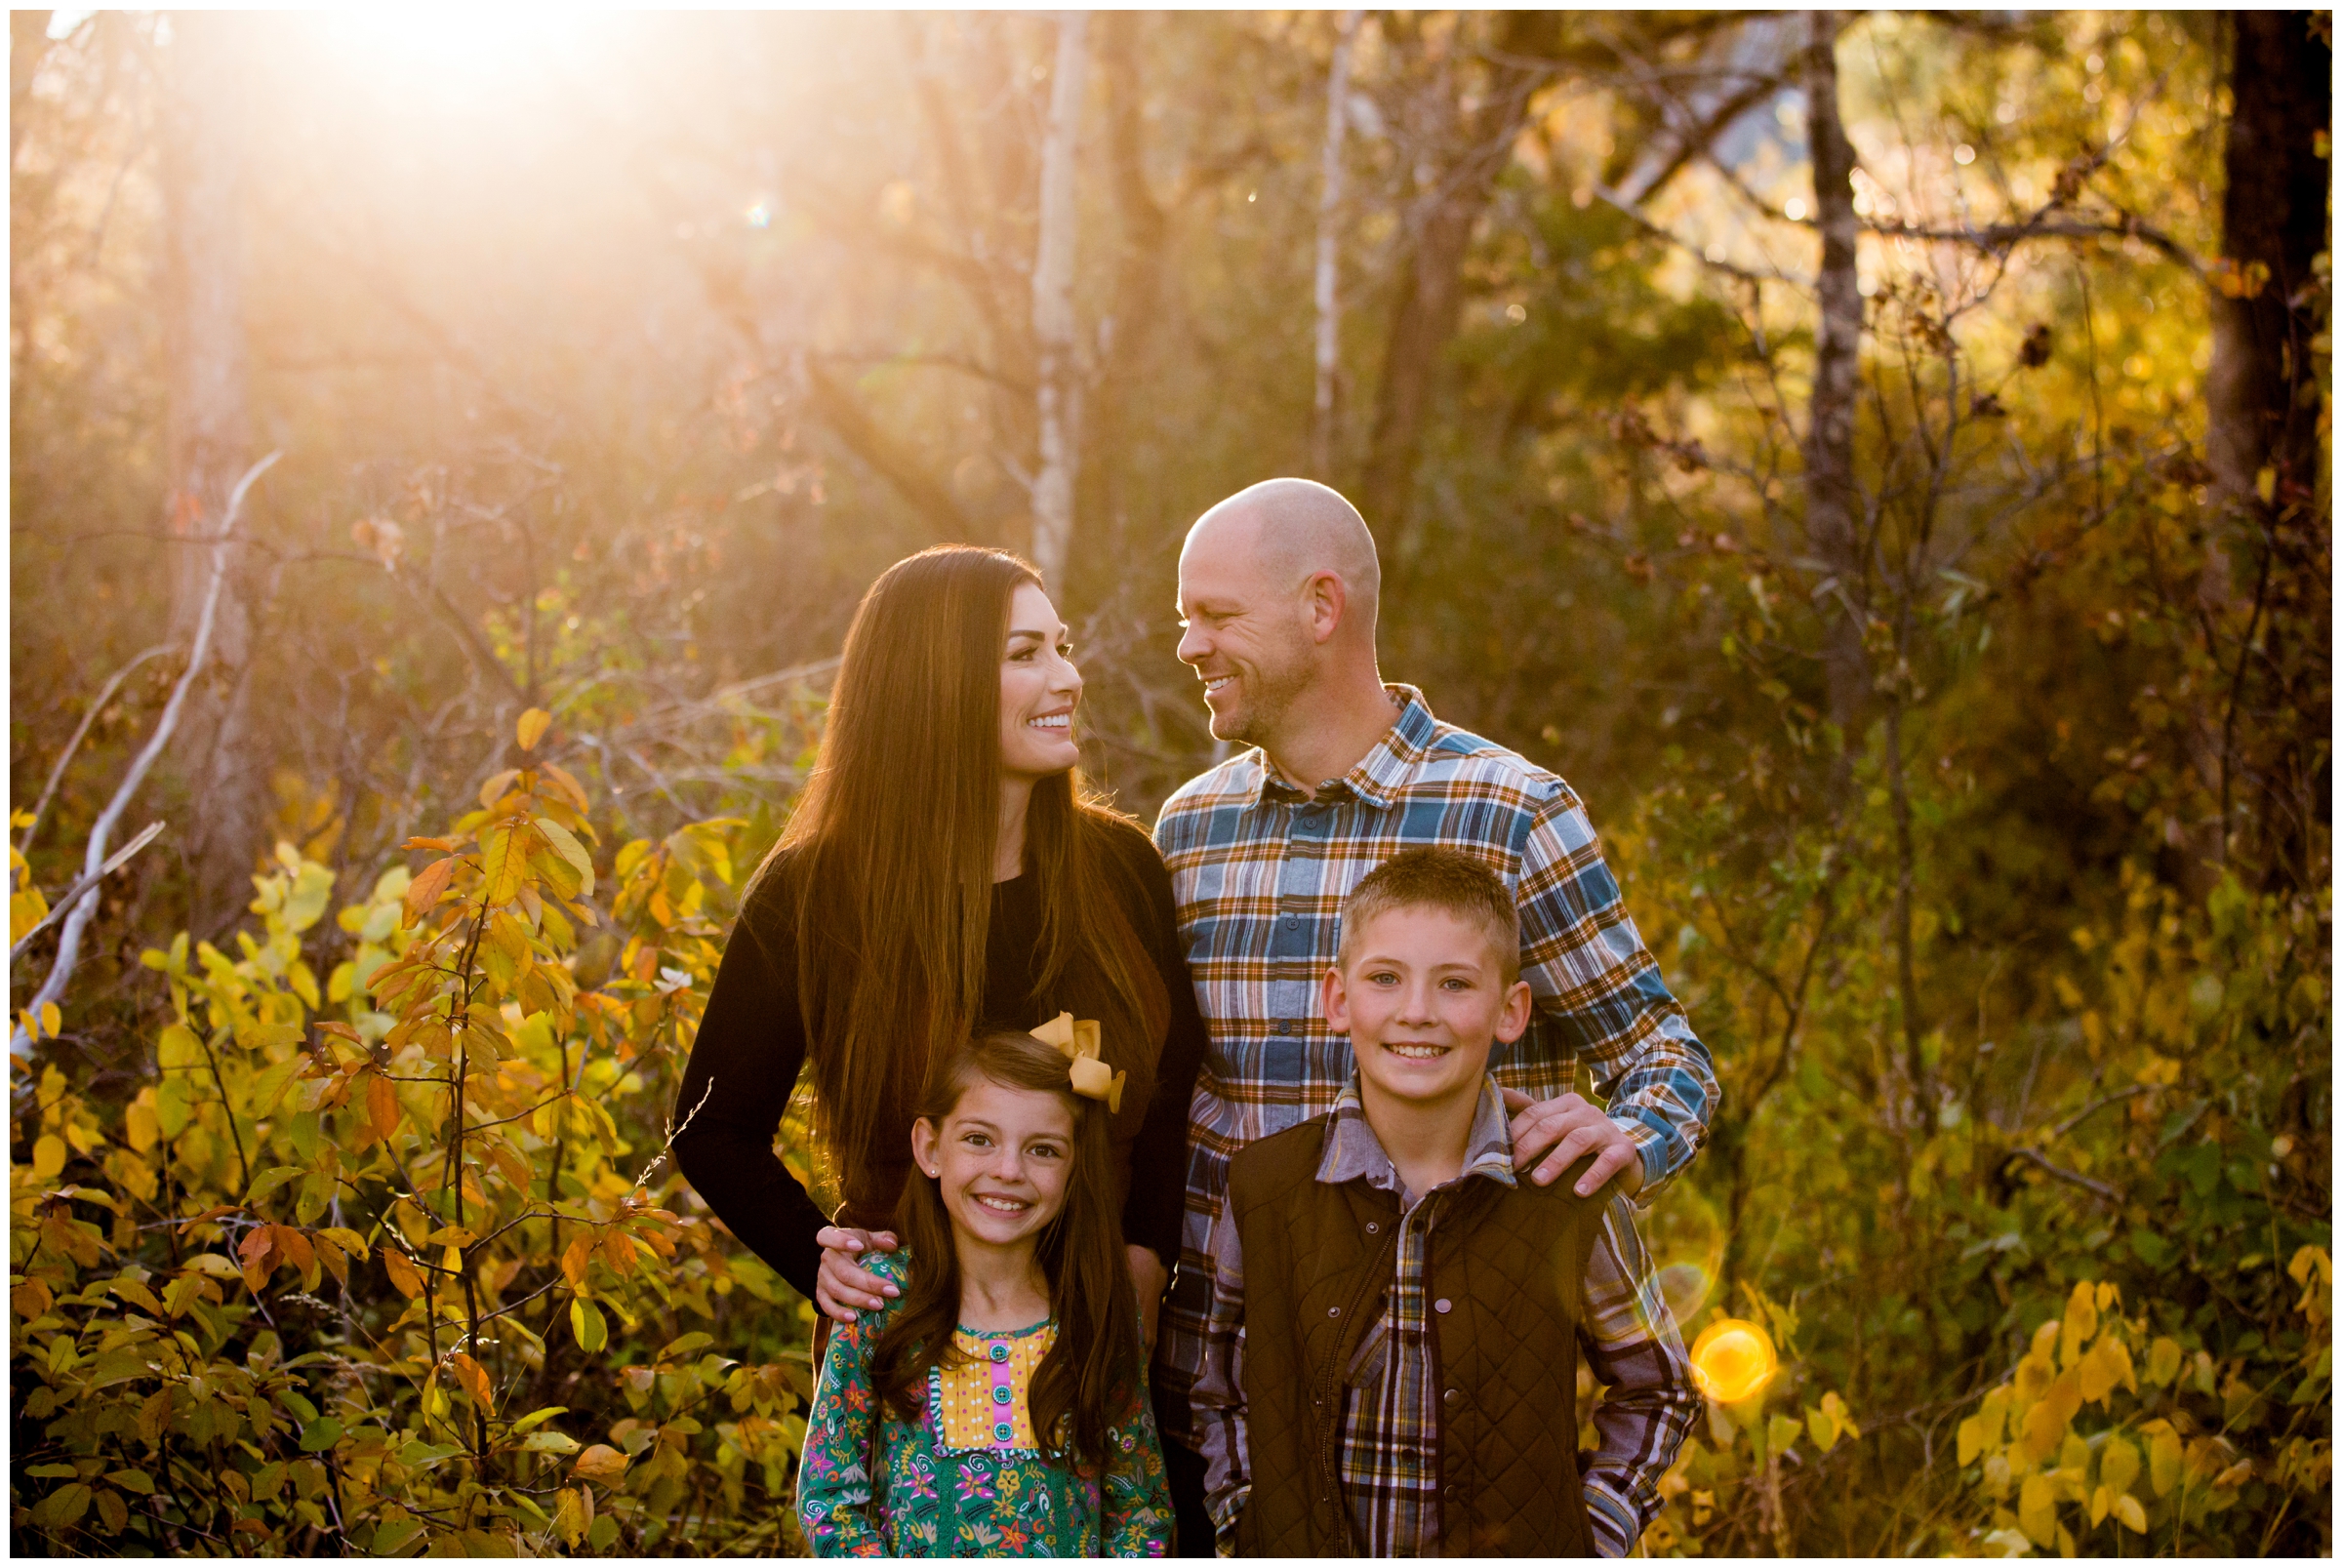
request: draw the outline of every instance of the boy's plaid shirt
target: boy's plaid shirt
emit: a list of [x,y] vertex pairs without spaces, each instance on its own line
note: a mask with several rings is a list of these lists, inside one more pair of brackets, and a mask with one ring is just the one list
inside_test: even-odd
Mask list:
[[[1508,1117],[1494,1080],[1484,1080],[1460,1176],[1417,1198],[1408,1192],[1368,1121],[1354,1079],[1335,1101],[1315,1180],[1331,1185],[1358,1180],[1397,1195],[1405,1211],[1383,1312],[1360,1346],[1349,1371],[1338,1470],[1360,1550],[1371,1557],[1423,1556],[1437,1545],[1439,1528],[1436,1464],[1441,1411],[1424,1285],[1432,1233],[1453,1194],[1473,1178],[1516,1186]],[[1631,1203],[1613,1195],[1590,1255],[1579,1307],[1580,1339],[1595,1379],[1608,1390],[1592,1415],[1599,1448],[1582,1471],[1582,1489],[1596,1551],[1604,1557],[1624,1557],[1660,1508],[1659,1482],[1675,1461],[1699,1406],[1680,1335],[1634,1224]],[[1251,1461],[1242,1396],[1244,1270],[1241,1242],[1231,1225],[1214,1236],[1214,1290],[1206,1323],[1204,1362],[1192,1395],[1219,1541],[1230,1545],[1250,1491]]]
[[1544,1101],[1570,1091],[1578,1058],[1589,1061],[1595,1085],[1641,1148],[1646,1195],[1687,1163],[1703,1139],[1717,1093],[1709,1058],[1630,920],[1582,805],[1564,781],[1509,750],[1435,719],[1414,687],[1388,687],[1400,710],[1393,727],[1356,766],[1308,798],[1281,782],[1256,747],[1228,760],[1176,790],[1159,813],[1154,836],[1171,871],[1182,936],[1211,1041],[1191,1101],[1186,1220],[1178,1280],[1166,1307],[1161,1356],[1171,1387],[1184,1392],[1196,1376],[1210,1290],[1212,1232],[1225,1194],[1228,1162],[1243,1146],[1329,1109],[1353,1073],[1348,1039],[1327,1029],[1317,1005],[1318,985],[1336,951],[1339,903],[1370,869],[1401,849],[1434,844],[1471,854],[1490,864],[1515,893],[1521,924],[1521,971],[1536,999],[1531,1026],[1517,1043],[1497,1045],[1489,1068],[1499,1083]]

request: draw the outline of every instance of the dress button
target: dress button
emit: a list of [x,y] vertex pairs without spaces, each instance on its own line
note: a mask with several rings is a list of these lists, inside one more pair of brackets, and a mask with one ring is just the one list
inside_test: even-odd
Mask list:
[[1012,1398],[1011,1390],[1005,1387],[997,1387],[992,1391],[992,1399],[995,1404],[1006,1405],[1010,1403]]
[[1433,1304],[1435,1311],[1442,1314],[1448,1314],[1452,1308],[1452,1304],[1450,1300],[1445,1298],[1439,1298]]
[[1009,1358],[1009,1348],[1005,1344],[995,1343],[989,1347],[988,1353],[989,1360],[996,1364],[1005,1363]]
[[1014,1428],[1009,1423],[996,1424],[993,1429],[996,1441],[1005,1443],[1011,1440],[1014,1434]]

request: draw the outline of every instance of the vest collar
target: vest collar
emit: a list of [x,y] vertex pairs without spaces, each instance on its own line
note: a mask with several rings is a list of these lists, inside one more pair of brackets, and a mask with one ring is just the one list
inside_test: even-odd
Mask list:
[[[1366,1117],[1355,1070],[1332,1107],[1315,1180],[1332,1186],[1359,1179],[1405,1201],[1408,1196],[1393,1163]],[[1458,1178],[1433,1190],[1441,1191],[1456,1187],[1476,1175],[1510,1187],[1516,1186],[1509,1123],[1500,1090],[1492,1076],[1483,1076],[1468,1142],[1465,1161]]]

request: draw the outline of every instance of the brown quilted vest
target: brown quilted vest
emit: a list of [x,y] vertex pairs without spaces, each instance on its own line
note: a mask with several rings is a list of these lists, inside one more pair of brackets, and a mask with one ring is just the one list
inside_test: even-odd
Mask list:
[[[1595,1555],[1577,1464],[1576,1332],[1583,1283],[1608,1191],[1582,1199],[1572,1191],[1591,1155],[1548,1186],[1474,1179],[1445,1196],[1433,1232],[1425,1298],[1451,1306],[1431,1314],[1440,1401],[1438,1553],[1442,1555]],[[1252,1485],[1236,1542],[1241,1555],[1359,1555],[1338,1479],[1346,1371],[1393,1279],[1400,1207],[1396,1195],[1354,1180],[1335,1186],[1315,1181],[1328,1116],[1319,1116],[1246,1147],[1232,1162],[1227,1218],[1239,1226],[1245,1280],[1244,1393]]]

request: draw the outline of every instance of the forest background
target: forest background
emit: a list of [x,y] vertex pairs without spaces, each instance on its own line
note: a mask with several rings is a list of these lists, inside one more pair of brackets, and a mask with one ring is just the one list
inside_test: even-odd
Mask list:
[[2330,1552],[2330,21],[2324,14],[1340,13],[480,19],[14,12],[11,38],[12,1513],[19,1549],[66,1553],[787,1550],[810,1308],[724,1234],[664,1158],[672,1093],[741,882],[787,818],[851,606],[888,561],[947,539],[1031,550],[1075,629],[1091,772],[1139,817],[1217,754],[1175,643],[1175,549],[1201,506],[1271,473],[1317,474],[1359,502],[1386,562],[1383,665],[1452,719],[1557,770],[1588,801],[1641,930],[1715,1055],[1723,1094],[1708,1147],[1645,1219],[1713,1397],[1644,1546],[1653,1552]]

